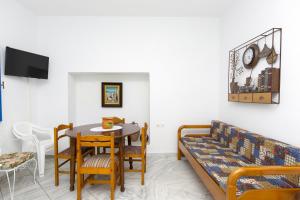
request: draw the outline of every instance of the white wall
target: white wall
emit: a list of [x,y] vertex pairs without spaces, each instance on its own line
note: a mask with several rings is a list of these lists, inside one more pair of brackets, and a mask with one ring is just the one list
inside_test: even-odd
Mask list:
[[151,139],[150,152],[176,152],[176,134],[178,126],[184,123],[207,123],[217,117],[218,109],[219,85],[219,62],[220,52],[219,23],[218,19],[192,18],[146,18],[100,17],[39,17],[38,24],[38,48],[40,53],[50,56],[50,63],[49,80],[45,81],[37,80],[32,80],[33,101],[32,116],[34,121],[42,125],[51,126],[68,121],[68,115],[72,113],[69,109],[68,102],[68,82],[73,82],[68,77],[68,72],[145,72],[150,73],[150,119]]
[[[239,126],[243,128],[258,132],[263,135],[283,141],[295,145],[300,146],[299,126],[300,118],[300,105],[299,101],[300,97],[299,89],[300,81],[299,75],[300,73],[299,62],[300,48],[299,50],[300,39],[299,35],[300,31],[299,21],[300,17],[300,2],[295,0],[282,1],[280,0],[266,0],[240,1],[236,0],[222,19],[222,51],[221,53],[222,57],[220,69],[221,71],[220,84],[221,92],[219,97],[220,101],[220,119]],[[274,27],[283,27],[282,54],[281,83],[281,101],[280,105],[263,105],[251,104],[233,103],[227,102],[227,80],[228,58],[228,51],[234,47],[263,32]]]
[[16,121],[26,120],[30,120],[30,95],[29,82],[27,78],[23,78],[8,76],[4,76],[4,63],[5,47],[8,46],[29,51],[34,51],[35,47],[36,29],[36,17],[13,0],[0,0],[0,24],[1,28],[0,35],[0,55],[1,77],[5,84],[5,88],[2,92],[2,96],[3,122],[0,122],[0,147],[3,153],[16,151],[20,149],[20,145],[11,133],[12,124]]
[[[75,88],[68,91],[73,94],[69,94],[70,111],[74,114],[69,117],[69,121],[71,121],[78,125],[92,123],[100,123],[103,117],[116,116],[125,118],[127,123],[135,121],[141,125],[145,122],[150,122],[149,85],[149,74],[141,73],[73,73],[68,76],[73,76],[73,85],[68,86]],[[101,82],[122,82],[123,86],[123,105],[119,108],[110,108],[101,106]]]

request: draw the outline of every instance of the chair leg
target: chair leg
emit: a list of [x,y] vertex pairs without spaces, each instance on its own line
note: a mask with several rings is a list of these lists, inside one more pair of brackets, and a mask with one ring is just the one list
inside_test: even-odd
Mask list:
[[36,159],[33,159],[33,161],[35,164],[34,170],[33,173],[34,184],[36,184],[36,172],[38,163],[37,163]]
[[11,200],[15,199],[14,198],[14,194],[15,184],[15,170],[13,170],[13,183],[12,188],[11,188],[9,176],[8,171],[6,171],[6,174],[8,182],[10,194]]
[[145,165],[145,160],[146,159],[142,158],[142,162],[141,169],[142,167],[141,174],[141,185],[144,185],[144,179]]
[[82,175],[77,171],[77,200],[81,200],[81,191],[82,183],[81,185],[82,182],[81,177],[82,179]]
[[111,175],[111,181],[110,179],[111,185],[110,183],[111,187],[111,200],[114,200],[114,196],[115,186],[115,175],[114,171]]
[[115,175],[116,173],[115,178],[114,187],[115,189],[118,181],[118,170],[115,170]]
[[82,174],[81,177],[81,187],[83,187],[84,181],[84,174]]
[[55,186],[58,186],[59,184],[59,171],[58,160],[57,156],[55,156],[54,161],[55,167],[54,165],[55,171],[55,175],[54,173],[55,179]]
[[146,162],[147,164],[147,160],[146,153],[144,159],[145,159],[144,166],[144,173],[146,173],[146,164],[147,166]]
[[38,157],[38,161],[39,175],[41,177],[45,176],[44,175],[45,159],[45,149],[43,148],[39,148],[37,152]]

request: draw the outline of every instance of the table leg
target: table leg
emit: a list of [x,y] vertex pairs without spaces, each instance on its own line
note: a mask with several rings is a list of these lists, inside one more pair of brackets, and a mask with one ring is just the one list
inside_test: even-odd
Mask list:
[[[130,167],[128,168],[133,169],[133,161],[131,157],[129,157],[129,161]],[[128,146],[131,146],[131,136],[128,136]]]
[[74,191],[75,177],[76,160],[76,138],[70,138],[70,148],[71,152],[70,167],[70,191]]
[[124,170],[124,150],[125,142],[124,137],[121,137],[120,144],[119,142],[120,156],[120,176],[121,188],[121,192],[124,192],[125,190],[125,186],[124,188],[125,183]]

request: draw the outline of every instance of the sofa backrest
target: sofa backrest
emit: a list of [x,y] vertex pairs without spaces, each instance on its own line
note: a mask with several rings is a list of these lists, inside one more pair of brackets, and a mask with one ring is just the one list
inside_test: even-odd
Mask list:
[[278,141],[264,137],[263,136],[240,128],[220,121],[212,121],[211,131],[210,129],[211,136],[225,146],[229,147],[237,153],[243,156],[252,162],[261,165],[291,165],[300,164],[300,148],[295,147],[291,145]]
[[[264,137],[260,135],[240,128],[220,121],[212,121],[212,124],[210,132],[212,137],[217,140],[225,146],[230,148],[237,153],[241,155],[252,162],[258,165],[283,165],[287,166],[296,165],[300,165],[300,148],[295,147],[293,146],[279,141]],[[286,176],[286,180],[296,185],[300,184],[299,175],[290,175]]]

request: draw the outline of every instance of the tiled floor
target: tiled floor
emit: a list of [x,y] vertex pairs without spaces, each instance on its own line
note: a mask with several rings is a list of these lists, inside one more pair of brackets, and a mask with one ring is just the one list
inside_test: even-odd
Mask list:
[[[147,167],[147,172],[145,176],[145,186],[140,185],[140,173],[126,173],[125,178],[125,192],[120,192],[120,188],[118,185],[115,195],[115,199],[132,200],[208,200],[212,199],[199,179],[186,160],[177,161],[175,154],[152,154],[148,156]],[[37,200],[52,199],[71,200],[76,199],[76,191],[72,192],[69,191],[69,177],[66,175],[61,175],[59,188],[54,186],[53,160],[50,156],[46,161],[46,166],[45,177],[41,178],[37,178],[37,184],[34,184],[31,172],[25,169],[17,172],[15,195],[15,200]],[[88,185],[83,190],[82,199],[93,200],[106,200],[110,199],[110,190],[108,185],[96,185],[92,186]],[[0,199],[9,199],[9,195],[6,177],[2,177],[0,181]]]

